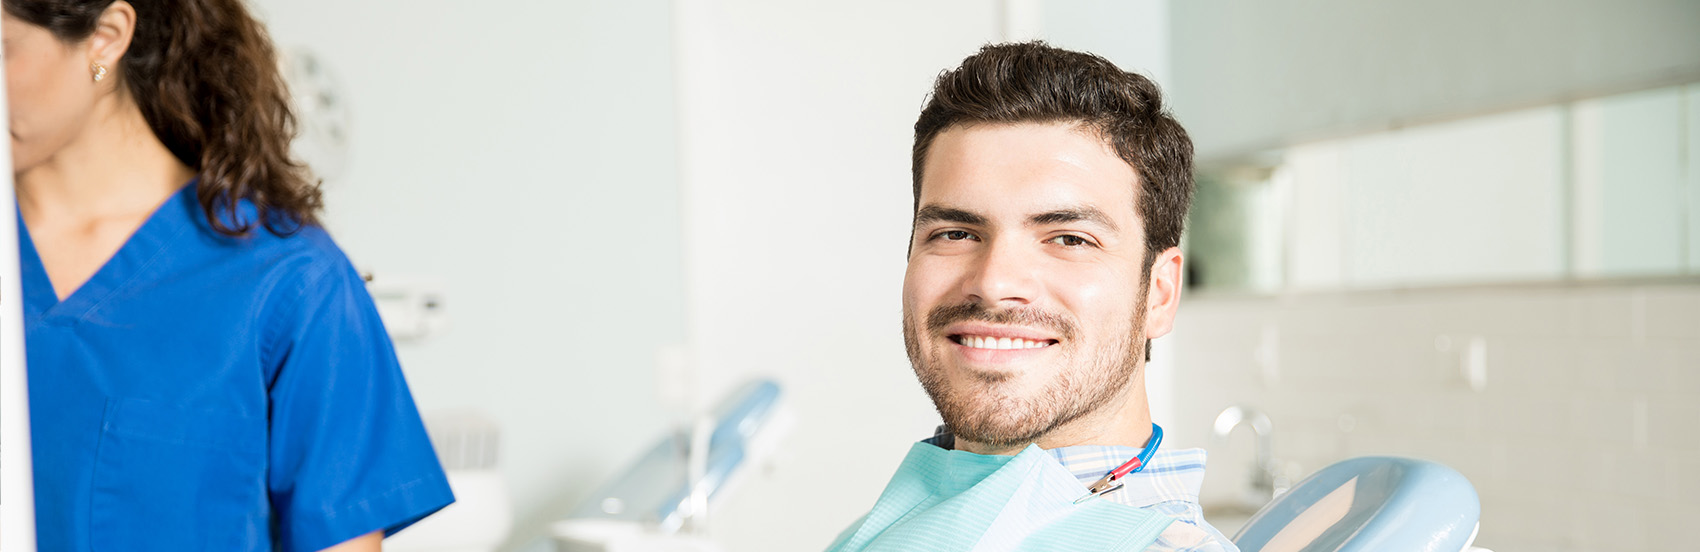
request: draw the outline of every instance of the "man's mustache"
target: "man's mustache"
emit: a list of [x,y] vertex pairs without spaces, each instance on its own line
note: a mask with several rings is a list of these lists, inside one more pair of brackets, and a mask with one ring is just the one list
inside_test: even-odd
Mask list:
[[1054,313],[1032,308],[1005,309],[993,310],[978,301],[953,305],[943,305],[935,308],[928,313],[926,320],[927,329],[933,333],[942,333],[951,325],[963,322],[979,322],[991,324],[1044,328],[1052,330],[1065,340],[1076,336],[1076,325],[1067,317]]

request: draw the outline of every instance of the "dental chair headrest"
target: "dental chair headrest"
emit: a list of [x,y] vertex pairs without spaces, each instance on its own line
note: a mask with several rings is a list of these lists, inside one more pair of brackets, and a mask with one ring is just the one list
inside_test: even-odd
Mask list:
[[1362,457],[1342,461],[1321,470],[1259,510],[1235,536],[1235,543],[1243,552],[1329,552],[1388,551],[1458,552],[1467,548],[1474,539],[1481,509],[1475,489],[1463,475],[1443,465],[1423,460],[1395,457]]

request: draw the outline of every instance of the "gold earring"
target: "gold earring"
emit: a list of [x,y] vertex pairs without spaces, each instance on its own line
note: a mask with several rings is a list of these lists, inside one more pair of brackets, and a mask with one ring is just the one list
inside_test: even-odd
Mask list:
[[102,81],[107,74],[108,70],[101,63],[95,62],[91,64],[91,70],[93,79],[96,83]]

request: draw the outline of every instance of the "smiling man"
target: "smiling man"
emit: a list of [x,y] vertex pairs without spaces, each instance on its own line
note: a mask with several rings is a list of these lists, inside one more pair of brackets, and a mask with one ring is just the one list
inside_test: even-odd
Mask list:
[[1192,191],[1192,145],[1183,128],[1165,111],[1156,85],[1097,56],[1053,48],[1041,43],[990,45],[940,77],[916,125],[913,159],[915,210],[903,299],[905,341],[914,370],[946,423],[934,437],[916,444],[871,511],[839,536],[831,550],[1150,550],[1235,551],[1234,545],[1202,520],[1196,498],[1203,478],[1204,451],[1162,449],[1162,432],[1151,420],[1144,379],[1150,339],[1169,333],[1181,295],[1183,258],[1178,246]]

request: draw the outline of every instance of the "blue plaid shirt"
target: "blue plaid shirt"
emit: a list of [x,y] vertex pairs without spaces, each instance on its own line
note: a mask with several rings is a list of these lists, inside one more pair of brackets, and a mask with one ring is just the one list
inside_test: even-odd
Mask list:
[[[1206,453],[1203,449],[1158,450],[1143,469],[1122,478],[1123,487],[1103,495],[1099,498],[1139,508],[1149,509],[1176,519],[1147,550],[1147,552],[1238,552],[1238,547],[1203,519],[1198,499],[1205,471]],[[1084,445],[1046,449],[1086,487],[1143,450],[1133,447]],[[954,449],[954,438],[942,425],[935,435],[924,442],[947,449]]]

